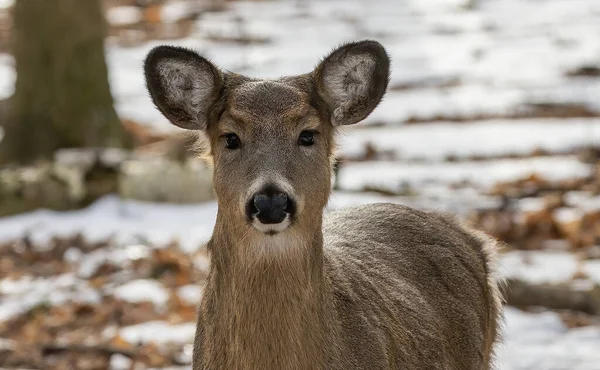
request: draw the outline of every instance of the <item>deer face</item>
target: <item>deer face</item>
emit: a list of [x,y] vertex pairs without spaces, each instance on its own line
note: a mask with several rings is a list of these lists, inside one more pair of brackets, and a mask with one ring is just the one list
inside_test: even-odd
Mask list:
[[386,90],[388,79],[389,61],[384,49],[376,42],[365,41],[346,45],[332,52],[312,73],[273,80],[259,80],[221,71],[195,52],[186,49],[163,46],[153,49],[146,58],[145,71],[148,90],[156,106],[174,124],[185,129],[204,130],[210,141],[210,152],[214,165],[214,186],[220,210],[233,225],[244,225],[258,232],[271,235],[283,232],[291,227],[307,225],[319,221],[330,192],[331,167],[335,126],[355,123],[363,119],[376,107]]

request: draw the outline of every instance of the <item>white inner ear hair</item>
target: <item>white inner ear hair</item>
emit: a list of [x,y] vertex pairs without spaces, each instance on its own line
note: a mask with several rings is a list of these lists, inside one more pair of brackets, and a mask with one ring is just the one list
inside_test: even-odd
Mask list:
[[158,66],[158,70],[164,89],[166,97],[169,101],[183,109],[194,119],[200,119],[199,116],[204,113],[212,102],[210,98],[214,88],[214,82],[213,75],[208,71],[201,67],[181,61],[173,60],[164,60]]
[[336,65],[331,66],[325,71],[324,78],[324,85],[327,87],[329,96],[331,97],[335,108],[332,115],[332,124],[342,124],[352,106],[361,100],[366,98],[371,84],[375,82],[370,80],[372,72],[376,65],[375,61],[370,55],[364,54],[358,55],[348,56]]

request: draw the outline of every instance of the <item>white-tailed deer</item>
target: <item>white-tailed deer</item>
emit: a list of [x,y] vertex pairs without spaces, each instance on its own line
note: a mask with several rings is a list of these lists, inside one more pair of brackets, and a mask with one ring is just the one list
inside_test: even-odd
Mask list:
[[209,154],[214,166],[214,186],[218,201],[218,216],[209,247],[211,265],[200,310],[194,349],[193,370],[382,369],[432,369],[479,370],[492,368],[493,350],[502,303],[492,263],[496,252],[495,240],[470,229],[449,215],[423,212],[394,204],[371,204],[322,215],[329,197],[334,138],[337,127],[356,123],[368,116],[381,100],[388,85],[389,59],[383,47],[375,41],[348,43],[331,53],[309,74],[270,80],[253,79],[221,70],[191,50],[161,45],[150,52],[145,63],[147,86],[155,105],[174,125],[204,132],[209,140]]

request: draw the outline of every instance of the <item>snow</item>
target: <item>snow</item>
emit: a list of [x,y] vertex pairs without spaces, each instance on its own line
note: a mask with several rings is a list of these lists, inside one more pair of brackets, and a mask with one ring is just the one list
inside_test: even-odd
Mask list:
[[520,199],[517,203],[517,208],[525,213],[535,213],[544,210],[546,207],[546,200],[542,198],[528,197]]
[[562,207],[553,211],[553,216],[556,221],[560,223],[570,223],[582,221],[581,220],[584,215],[583,212],[577,209],[573,208],[566,207]]
[[[199,285],[193,284],[189,284],[178,288],[177,293],[180,299],[184,302],[190,305],[199,305],[202,298],[203,292],[203,287]],[[203,271],[207,271],[206,267]],[[207,267],[209,266],[204,266]]]
[[[600,119],[493,119],[459,123],[443,121],[416,125],[404,124],[408,119],[500,117],[522,112],[532,103],[575,103],[600,112],[600,84],[597,78],[572,78],[566,74],[584,65],[597,65],[600,58],[600,2],[596,0],[549,0],[541,1],[505,0],[378,0],[364,1],[308,0],[303,7],[292,1],[228,3],[229,11],[204,13],[188,38],[167,43],[194,48],[224,69],[255,76],[270,77],[308,72],[334,46],[351,39],[376,38],[386,46],[393,61],[391,89],[383,102],[364,124],[340,130],[340,155],[354,159],[363,157],[368,143],[391,160],[349,163],[341,168],[339,181],[343,191],[334,192],[327,208],[332,209],[379,201],[400,203],[419,208],[435,208],[455,212],[496,205],[499,200],[481,193],[500,181],[511,181],[535,173],[552,181],[588,175],[592,169],[569,154],[571,150],[600,142]],[[187,206],[125,201],[109,195],[83,210],[70,212],[37,211],[0,220],[0,242],[28,235],[37,246],[55,236],[69,236],[81,232],[90,242],[112,238],[112,246],[84,254],[75,248],[67,251],[64,259],[77,267],[75,272],[51,278],[0,279],[0,322],[42,304],[57,304],[68,301],[98,302],[101,293],[85,281],[104,263],[124,266],[177,239],[188,254],[198,251],[211,236],[217,210],[215,202]],[[498,347],[499,370],[599,370],[600,327],[568,329],[556,313],[527,313],[509,307],[505,311],[506,324],[503,344]],[[166,42],[153,41],[130,48],[106,42],[111,87],[119,116],[162,130],[173,129],[153,106],[145,89],[142,70],[143,58],[152,47]],[[501,256],[501,274],[535,283],[571,283],[579,289],[588,289],[593,282],[600,283],[600,260],[579,260],[574,254],[558,251],[512,251]],[[196,325],[157,321],[121,328],[118,333],[130,343],[173,342],[191,344]],[[167,303],[168,293],[157,280],[136,280],[112,288],[108,293],[132,302],[149,301],[159,306]],[[600,209],[600,196],[581,191],[567,193],[564,207],[554,214],[564,222],[574,221],[583,213]],[[0,55],[0,100],[11,96],[14,90],[14,63],[11,57]],[[141,19],[139,8],[116,7],[106,15],[111,24],[131,25]],[[189,3],[169,2],[160,14],[165,22],[175,22],[187,14]],[[198,305],[202,298],[202,286],[192,284],[177,288],[177,294],[185,303]],[[522,199],[517,206],[527,213],[543,208],[543,198]],[[355,191],[367,186],[407,193],[401,197]],[[554,154],[547,157],[500,159],[493,157],[529,155],[536,150]],[[113,355],[111,369],[129,368],[128,359]],[[194,255],[193,264],[206,271],[209,263],[206,256]],[[256,42],[213,41],[219,39],[247,38]],[[456,189],[450,186],[467,181],[473,187]],[[15,0],[0,0],[0,9],[11,6]],[[586,279],[571,280],[580,271]],[[449,157],[459,162],[442,163]]]
[[6,9],[12,7],[15,1],[16,0],[0,0],[0,9]]
[[[114,245],[100,250],[81,255],[76,252],[69,252],[66,258],[79,261],[78,276],[85,278],[92,276],[97,268],[105,262],[117,265],[127,264],[131,260],[142,258],[149,253],[149,247],[162,247],[177,239],[185,252],[191,253],[199,250],[211,236],[216,218],[217,204],[213,202],[186,205],[142,202],[120,199],[116,196],[107,196],[98,200],[86,209],[66,212],[56,212],[45,210],[39,210],[11,217],[0,218],[0,241],[8,241],[28,236],[34,245],[44,245],[54,236],[68,237],[80,234],[91,242],[99,242],[112,238]],[[385,201],[405,204],[421,208],[434,208],[452,210],[454,202],[459,203],[467,199],[482,204],[493,202],[491,198],[474,194],[468,189],[462,192],[459,190],[448,193],[437,192],[434,199],[409,197],[387,197],[376,194],[360,193],[334,192],[327,207],[331,210],[354,205]],[[200,256],[195,263],[205,267],[206,262],[204,257]],[[445,207],[446,199],[449,203]]]
[[590,212],[600,210],[600,195],[594,195],[588,192],[582,191],[573,191],[565,194],[565,203],[570,206],[575,207],[581,208],[585,212]]
[[28,234],[36,244],[42,244],[53,236],[72,236],[79,232],[86,236],[90,241],[101,241],[111,237],[124,242],[129,241],[135,242],[141,236],[150,243],[157,245],[164,245],[174,239],[181,240],[183,249],[190,251],[198,249],[200,245],[210,237],[216,216],[216,202],[193,205],[152,204],[132,201],[123,201],[114,195],[103,198],[84,210],[69,212],[53,212],[45,210],[41,210],[9,218],[0,218],[0,240],[7,240],[16,239]]
[[391,151],[396,158],[416,160],[441,160],[451,156],[457,158],[504,156],[509,155],[528,155],[537,149],[552,152],[564,152],[572,149],[584,147],[596,142],[600,142],[600,119],[571,119],[567,121],[556,119],[529,119],[527,120],[501,120],[479,121],[458,124],[449,122],[393,127],[363,128],[359,126],[343,130],[339,140],[340,154],[350,157],[360,157],[364,155],[365,145],[370,142],[380,151]]
[[2,54],[0,54],[0,100],[10,97],[14,92],[14,86],[16,79],[16,73],[14,69],[13,62],[12,58]]
[[132,364],[132,360],[128,357],[121,354],[113,354],[110,359],[110,363],[109,365],[111,370],[128,370],[130,369]]
[[126,341],[130,343],[150,343],[152,342],[157,344],[172,343],[188,344],[193,342],[196,327],[196,323],[188,323],[172,325],[166,322],[158,321],[153,321],[140,324],[124,327],[119,330],[119,335]]
[[59,305],[66,302],[81,302],[98,303],[101,299],[100,293],[89,285],[85,280],[80,280],[72,274],[65,274],[54,277],[34,279],[30,277],[25,277],[17,280],[11,279],[0,279],[0,297],[2,297],[0,308],[0,322],[5,321],[16,315],[40,305],[47,304],[53,306]]
[[126,301],[135,303],[148,301],[159,307],[165,307],[169,298],[169,293],[160,282],[154,280],[144,279],[138,279],[126,283],[114,289],[113,295],[118,298]]
[[504,343],[500,345],[497,358],[500,365],[499,370],[598,370],[600,362],[600,352],[598,352],[598,344],[600,340],[600,327],[586,327],[567,330],[557,314],[553,313],[526,313],[513,308],[506,308],[504,312],[505,318]]
[[[40,211],[16,217],[0,219],[0,238],[14,237],[32,229],[32,224],[48,233],[83,230],[84,236],[110,235],[119,232],[124,241],[137,233],[178,236],[184,241],[189,236],[195,241],[205,241],[210,235],[202,233],[196,234],[189,231],[196,228],[211,230],[214,223],[215,204],[202,204],[193,206],[156,204],[121,201],[114,197],[107,197],[81,211],[59,213]],[[594,327],[567,330],[555,313],[526,313],[508,307],[505,312],[506,324],[504,344],[499,346],[498,355],[501,370],[558,369],[591,370],[598,360],[597,347],[600,337],[600,328]],[[98,302],[101,294],[71,273],[56,278],[42,279],[0,280],[0,292],[2,299],[0,306],[0,321],[43,303],[58,304],[67,300]],[[526,252],[505,253],[501,259],[501,272],[503,276],[524,279],[533,283],[570,281],[578,268],[578,264],[590,281],[600,282],[600,261],[578,261],[574,255],[565,252],[555,253],[534,251]],[[106,331],[105,336],[118,334],[131,343],[192,343],[195,330],[195,323],[173,325],[166,322],[156,321],[121,328],[114,332]],[[115,288],[113,292],[117,297],[133,302],[150,301],[163,306],[169,297],[159,282],[151,280],[135,280]],[[399,199],[375,194],[363,194],[335,192],[330,203],[330,209],[361,203]],[[134,259],[146,255],[148,248],[137,244],[125,244],[125,250],[119,256],[109,249],[104,256],[106,260],[122,263],[128,258]],[[181,299],[189,304],[198,304],[202,296],[202,289],[199,285],[191,284],[179,288],[177,293]],[[96,252],[83,255],[71,255],[72,261],[85,261]],[[110,361],[115,369],[125,362],[116,358]],[[199,262],[205,270],[209,266],[203,256]],[[88,224],[95,227],[87,228]]]
[[530,2],[489,0],[480,2],[473,10],[465,11],[463,1],[406,1],[376,0],[366,3],[359,1],[343,1],[343,8],[338,1],[308,1],[306,7],[294,9],[290,2],[265,3],[261,2],[235,2],[228,13],[208,13],[200,19],[195,37],[212,36],[231,37],[243,34],[251,38],[267,38],[271,43],[232,47],[226,43],[219,44],[199,39],[194,46],[224,68],[243,72],[253,76],[275,77],[285,74],[310,71],[316,61],[333,46],[349,39],[371,38],[380,39],[388,48],[393,60],[392,83],[428,80],[458,80],[457,86],[392,91],[377,112],[366,121],[375,122],[398,123],[409,117],[421,118],[454,115],[500,114],[521,109],[525,104],[535,102],[583,102],[598,107],[598,102],[593,97],[600,87],[564,77],[567,71],[597,59],[600,44],[594,36],[600,27],[594,15],[598,5],[592,0],[580,1],[576,7],[563,0],[545,1],[544,12]]
[[594,282],[600,285],[600,261],[594,260],[578,260],[574,254],[566,252],[536,251],[512,251],[502,255],[500,260],[501,264],[501,273],[508,278],[514,278],[534,283],[557,283],[570,282],[579,270],[583,271],[589,280]]
[[578,161],[576,157],[548,158],[541,157],[512,160],[481,161],[449,163],[445,162],[435,163],[411,163],[384,161],[376,161],[348,163],[341,167],[339,174],[339,180],[340,188],[346,190],[360,190],[371,187],[393,191],[405,188],[412,189],[421,188],[429,184],[451,184],[468,183],[486,189],[490,188],[496,184],[526,178],[531,175],[535,174],[546,180],[556,181],[577,178],[584,178],[591,174],[592,168]]
[[[190,37],[180,40],[169,40],[169,44],[187,46],[198,50],[224,69],[245,73],[251,76],[271,77],[308,72],[316,62],[334,46],[348,40],[368,38],[377,39],[386,45],[393,61],[391,90],[379,109],[365,122],[397,125],[409,118],[423,119],[448,116],[469,117],[506,114],[523,111],[529,103],[579,103],[600,111],[600,85],[592,79],[572,78],[566,73],[585,65],[596,65],[600,52],[598,2],[594,0],[546,0],[541,8],[535,1],[495,0],[471,1],[477,5],[468,10],[464,7],[470,0],[408,0],[400,2],[392,0],[352,1],[310,0],[298,7],[294,1],[264,2],[236,2],[228,4],[229,11],[203,13]],[[163,129],[171,129],[165,119],[155,110],[145,90],[141,68],[143,60],[150,48],[163,42],[152,41],[138,46],[128,48],[112,44],[107,44],[107,57],[110,70],[110,81],[118,112],[123,117]],[[106,16],[113,24],[128,24],[138,22],[141,15],[138,8],[121,6],[110,10]],[[166,22],[174,22],[189,13],[191,2],[175,2],[164,5],[162,16]],[[12,66],[0,63],[0,98],[12,94]],[[245,44],[212,41],[216,38],[234,38],[238,37],[268,41]],[[416,83],[416,88],[397,90],[394,86]],[[428,80],[430,85],[417,86]],[[13,1],[3,0],[2,4],[9,4]]]
[[107,10],[106,15],[107,21],[111,24],[117,26],[121,26],[135,24],[139,23],[143,17],[141,9],[137,7],[133,6],[120,6],[116,7],[112,7]]
[[161,20],[166,23],[174,23],[190,15],[194,11],[198,10],[198,3],[194,1],[177,1],[175,2],[169,2],[161,7]]
[[[506,308],[504,312],[505,320],[504,343],[498,346],[497,355],[500,370],[557,370],[561,369],[578,370],[598,370],[597,364],[600,360],[600,355],[597,350],[597,344],[600,340],[600,329],[595,327],[581,328],[568,330],[557,314],[548,312],[544,313],[528,313],[512,308]],[[192,324],[172,325],[157,321],[121,328],[120,335],[130,343],[146,343],[153,342],[158,344],[171,342],[180,343],[192,343],[196,325]]]
[[67,250],[64,257],[66,261],[70,260],[78,263],[78,276],[84,278],[91,278],[103,264],[110,264],[116,266],[128,266],[131,261],[149,256],[149,246],[138,244],[129,244],[125,243],[125,245],[118,244],[93,251],[84,255],[78,250]]

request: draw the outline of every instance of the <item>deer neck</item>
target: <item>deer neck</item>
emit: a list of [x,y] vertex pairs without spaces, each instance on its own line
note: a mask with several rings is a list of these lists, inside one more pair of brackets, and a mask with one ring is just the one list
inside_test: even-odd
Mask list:
[[235,235],[218,220],[214,235],[210,243],[212,267],[207,288],[210,292],[214,306],[213,317],[207,318],[205,340],[215,344],[214,355],[227,363],[219,368],[238,369],[318,369],[324,367],[323,340],[325,336],[324,297],[326,288],[323,273],[323,238],[320,219],[311,230],[289,230],[273,236],[263,235],[253,231],[251,235]]

